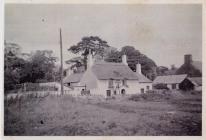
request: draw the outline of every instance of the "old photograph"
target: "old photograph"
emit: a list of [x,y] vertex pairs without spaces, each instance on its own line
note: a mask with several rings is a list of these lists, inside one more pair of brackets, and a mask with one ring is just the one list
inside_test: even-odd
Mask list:
[[202,19],[202,4],[196,4],[5,4],[4,13],[5,18],[4,25],[4,112],[4,136],[202,136]]

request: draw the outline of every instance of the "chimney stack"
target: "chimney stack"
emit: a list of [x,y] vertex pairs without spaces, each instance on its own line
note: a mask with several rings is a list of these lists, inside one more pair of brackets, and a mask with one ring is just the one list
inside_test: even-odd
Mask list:
[[192,55],[190,54],[186,54],[184,57],[184,63],[187,64],[191,64],[192,62]]
[[66,76],[70,76],[69,75],[73,74],[73,69],[72,71],[69,67],[66,71]]
[[124,54],[122,57],[122,63],[126,65],[128,65],[127,60],[127,56]]
[[141,69],[141,65],[142,64],[138,63],[136,65],[136,73],[141,74],[142,74]]
[[88,68],[92,67],[93,63],[93,60],[91,50],[89,50],[89,52],[87,62],[87,68]]

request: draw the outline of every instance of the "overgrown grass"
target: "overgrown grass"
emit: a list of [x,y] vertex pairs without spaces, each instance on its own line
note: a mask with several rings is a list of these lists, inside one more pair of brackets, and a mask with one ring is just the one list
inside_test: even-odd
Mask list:
[[133,95],[129,98],[129,100],[136,101],[161,101],[170,100],[172,97],[172,95],[167,93],[162,94],[164,93],[151,93],[147,94],[143,93],[145,94]]
[[6,112],[4,129],[5,135],[36,135],[34,136],[43,135],[73,135],[71,136],[78,135],[146,135],[144,136],[153,135],[177,135],[175,136],[184,135],[201,135],[201,119],[202,99],[201,94],[181,93],[172,91],[174,92],[168,92],[163,95],[160,93],[153,93],[129,97],[127,96],[110,100],[106,100],[101,98],[75,98],[68,96],[55,97],[51,96],[44,98],[26,98],[21,100],[21,105],[19,108],[19,102],[17,101],[9,104],[8,108],[4,108]]

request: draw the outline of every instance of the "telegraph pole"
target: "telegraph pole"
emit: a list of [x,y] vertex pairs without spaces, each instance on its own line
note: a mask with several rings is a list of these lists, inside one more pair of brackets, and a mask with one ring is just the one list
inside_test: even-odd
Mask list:
[[60,68],[61,72],[61,94],[62,96],[64,92],[63,85],[63,60],[62,47],[62,38],[61,27],[60,29],[60,52],[61,66],[61,70]]

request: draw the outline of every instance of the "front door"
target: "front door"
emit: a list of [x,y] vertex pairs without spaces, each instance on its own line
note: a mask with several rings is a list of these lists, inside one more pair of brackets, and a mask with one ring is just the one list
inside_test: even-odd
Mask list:
[[144,88],[141,88],[141,93],[144,93]]
[[122,95],[125,95],[126,93],[125,89],[122,89],[121,92]]

